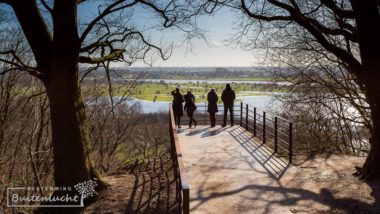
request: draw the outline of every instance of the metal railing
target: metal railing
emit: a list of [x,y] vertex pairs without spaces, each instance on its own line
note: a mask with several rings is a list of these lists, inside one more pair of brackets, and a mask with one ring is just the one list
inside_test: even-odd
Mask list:
[[176,195],[176,199],[179,205],[179,213],[185,214],[189,214],[190,210],[190,189],[183,161],[182,152],[180,146],[175,123],[174,120],[174,116],[172,108],[170,104],[169,111],[169,127],[171,147],[171,152],[174,168],[174,175],[176,180],[177,190]]
[[[196,106],[197,108],[195,112],[194,117],[198,122],[198,125],[210,125],[209,113],[207,111],[207,103],[197,103]],[[224,106],[222,105],[218,105],[218,111],[216,114],[216,125],[222,125],[223,121],[224,110]],[[236,125],[240,123],[240,113],[241,109],[239,104],[235,105],[234,104],[233,112],[234,118],[234,122]],[[187,125],[188,120],[187,117],[185,117],[181,120],[185,122],[180,124],[182,125]],[[228,125],[230,121],[229,111],[228,113],[227,119],[227,123]],[[187,112],[184,112],[185,116],[186,116],[186,113]]]
[[263,144],[268,144],[273,147],[275,153],[279,154],[280,156],[285,153],[288,156],[289,164],[291,164],[293,160],[293,141],[293,126],[292,122],[288,120],[278,116],[269,114],[268,113],[250,105],[241,102],[240,109],[240,125],[248,131],[252,132],[254,136],[261,138]]

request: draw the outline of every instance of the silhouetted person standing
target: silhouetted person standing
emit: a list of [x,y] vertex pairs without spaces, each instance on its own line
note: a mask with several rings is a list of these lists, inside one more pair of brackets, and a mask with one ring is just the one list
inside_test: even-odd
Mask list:
[[218,108],[217,104],[218,98],[217,94],[216,94],[214,89],[211,89],[208,93],[207,98],[208,104],[208,108],[207,110],[210,116],[211,127],[215,127],[216,119],[216,112],[218,112]]
[[184,101],[182,94],[180,92],[178,87],[173,91],[171,93],[173,97],[173,100],[172,105],[174,116],[175,121],[177,124],[178,128],[181,128],[180,123],[180,119],[182,115],[183,117],[183,106],[182,104]]
[[184,108],[187,113],[187,114],[190,119],[189,124],[189,128],[191,128],[192,126],[193,121],[196,128],[197,122],[194,118],[194,113],[196,109],[195,101],[195,97],[190,90],[189,90],[185,96],[184,97],[185,101],[185,105]]
[[227,116],[227,112],[229,109],[230,114],[230,118],[231,126],[233,126],[233,108],[235,97],[235,93],[232,89],[230,85],[231,84],[226,84],[226,88],[223,90],[221,98],[223,102],[224,106],[224,121],[222,126],[226,126]]

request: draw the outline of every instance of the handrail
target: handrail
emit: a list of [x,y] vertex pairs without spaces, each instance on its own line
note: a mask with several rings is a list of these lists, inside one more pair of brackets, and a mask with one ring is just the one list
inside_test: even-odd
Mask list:
[[190,189],[183,161],[182,153],[176,128],[172,106],[170,104],[169,111],[169,127],[171,146],[171,153],[174,166],[174,172],[178,191],[176,196],[179,204],[179,214],[189,214],[190,210]]
[[[283,121],[288,122],[292,122],[290,120],[280,116],[276,115],[274,116],[277,117],[277,118],[282,120]],[[266,112],[262,109],[257,107],[252,106],[254,105],[246,104],[247,105],[251,108],[249,109],[253,108],[257,108],[256,109],[261,111],[264,112]],[[250,110],[248,110],[252,112],[254,111]]]
[[[197,125],[210,125],[209,113],[207,112],[208,108],[208,104],[206,103],[196,103],[197,108],[194,115],[194,119],[198,121]],[[218,125],[222,125],[223,120],[224,108],[223,104],[218,104],[218,112],[216,112],[216,124]],[[233,107],[233,115],[235,124],[240,124],[240,104],[235,104]],[[188,119],[188,117],[183,117],[184,118],[180,120],[182,125],[187,125]],[[229,113],[228,111],[228,119],[230,118]]]
[[[288,149],[287,149],[289,162],[291,164],[293,160],[293,146],[292,141],[293,125],[291,121],[283,118],[276,115],[271,115],[264,111],[260,114],[258,112],[258,108],[252,106],[248,104],[241,102],[240,105],[240,116],[241,126],[245,127],[247,131],[253,131],[254,138],[258,136],[257,135],[261,136],[263,144],[265,144],[267,140],[274,144],[274,152],[277,153],[279,148],[284,149],[280,144],[288,146]],[[284,133],[283,131],[287,132],[289,133]],[[253,124],[253,127],[250,125]]]

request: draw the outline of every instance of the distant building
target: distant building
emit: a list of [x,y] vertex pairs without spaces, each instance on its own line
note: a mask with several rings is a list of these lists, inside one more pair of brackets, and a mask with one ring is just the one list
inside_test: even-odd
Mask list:
[[223,77],[223,76],[227,76],[229,74],[229,70],[225,68],[216,68],[215,71],[214,76]]

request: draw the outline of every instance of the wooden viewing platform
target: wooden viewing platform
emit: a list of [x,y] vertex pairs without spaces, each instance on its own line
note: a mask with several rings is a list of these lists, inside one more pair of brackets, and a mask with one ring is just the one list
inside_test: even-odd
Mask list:
[[[180,153],[174,155],[179,177],[179,191],[178,195],[181,213],[291,213],[285,202],[287,196],[281,192],[281,185],[279,180],[287,170],[296,170],[291,166],[292,156],[291,151],[292,123],[278,117],[268,117],[265,112],[258,114],[256,108],[251,108],[243,103],[237,107],[238,113],[236,119],[238,125],[222,127],[218,125],[213,128],[205,125],[189,128],[183,124],[181,129],[177,130],[173,124],[172,113],[170,111],[171,123],[172,146]],[[282,119],[287,123],[279,123]],[[199,121],[204,124],[208,122]]]
[[285,195],[273,190],[282,187],[278,181],[286,170],[290,167],[286,160],[275,157],[270,149],[253,139],[253,135],[240,126],[236,126],[223,128],[219,127],[211,128],[204,126],[191,129],[180,129],[179,139],[182,149],[183,158],[190,188],[190,213],[282,213],[290,213],[289,209],[283,203],[286,198]]

